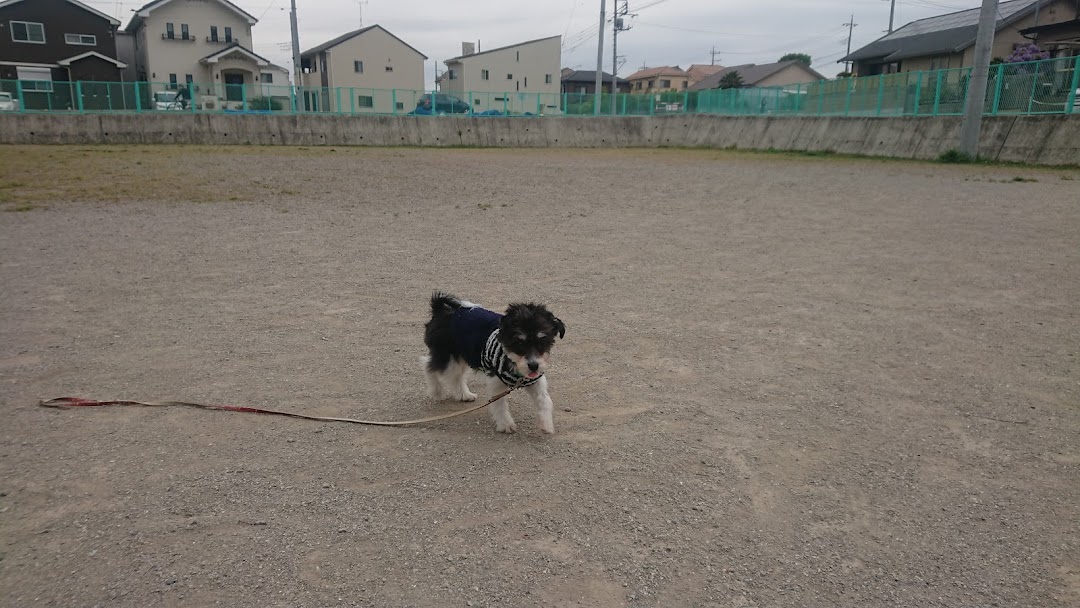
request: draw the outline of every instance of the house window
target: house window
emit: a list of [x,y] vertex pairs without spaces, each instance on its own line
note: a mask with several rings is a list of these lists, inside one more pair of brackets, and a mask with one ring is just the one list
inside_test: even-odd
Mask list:
[[671,88],[671,81],[669,80],[660,80],[660,87],[666,89]]
[[552,82],[552,78],[551,74],[546,74],[545,77],[545,84],[551,84]]
[[173,90],[177,89],[177,76],[174,72],[169,75],[169,86],[168,88]]
[[16,42],[45,44],[45,40],[44,27],[42,23],[18,21],[10,21],[11,33],[12,40]]
[[682,88],[683,90],[687,90],[688,88],[688,81],[683,81],[682,84]]
[[363,61],[358,60],[354,60],[354,72],[363,74],[364,70],[364,66]]
[[515,82],[515,89],[516,91],[520,91],[520,82]]
[[649,80],[648,83],[648,88],[650,89],[654,88],[655,82],[654,80]]
[[403,110],[404,108],[404,102],[396,102],[396,109],[399,110]]
[[188,86],[190,92],[191,86],[193,83],[193,76],[190,74],[186,74],[185,77],[185,81]]
[[170,22],[166,24],[166,32],[165,37],[168,39],[175,39],[175,33],[174,24]]
[[229,43],[233,42],[232,28],[227,26],[224,29],[224,33],[225,43]]
[[516,51],[516,61],[520,62],[520,51]]
[[637,90],[641,90],[642,88],[642,83],[643,82],[639,81],[635,83],[635,87]]
[[513,79],[513,75],[511,74],[507,74],[507,80],[511,80]]
[[273,84],[273,73],[260,73],[261,83],[268,84]]
[[385,72],[392,72],[394,71],[393,66],[386,66],[385,68]]
[[212,42],[219,42],[218,30],[217,26],[212,25],[210,28],[210,36],[209,40]]
[[189,29],[188,24],[181,24],[181,39],[186,40],[190,40],[189,33]]
[[485,69],[481,70],[481,76],[482,80],[489,80],[489,70]]
[[362,95],[358,97],[358,106],[361,108],[374,108],[374,100],[373,96],[366,96]]
[[457,78],[457,74],[455,70],[453,69],[449,69],[448,72],[448,79],[451,80],[456,80]]
[[16,67],[17,78],[21,81],[22,88],[24,92],[49,92],[53,91],[51,70],[47,68]]
[[527,89],[528,85],[527,77],[524,77],[524,85]]
[[65,42],[70,45],[79,45],[96,46],[96,36],[92,35],[76,34],[65,34]]

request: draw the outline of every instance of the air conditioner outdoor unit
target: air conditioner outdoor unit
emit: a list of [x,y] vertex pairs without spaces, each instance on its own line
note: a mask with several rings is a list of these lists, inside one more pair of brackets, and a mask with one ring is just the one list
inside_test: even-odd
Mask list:
[[202,105],[203,109],[212,110],[216,109],[217,104],[218,100],[215,96],[202,96]]

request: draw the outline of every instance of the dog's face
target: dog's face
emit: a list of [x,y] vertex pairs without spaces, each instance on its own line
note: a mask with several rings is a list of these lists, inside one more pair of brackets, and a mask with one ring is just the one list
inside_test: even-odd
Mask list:
[[542,305],[517,303],[510,305],[500,323],[499,339],[503,346],[507,356],[514,364],[519,374],[527,378],[534,378],[544,373],[547,367],[550,352],[556,338],[563,338],[565,333],[565,324]]

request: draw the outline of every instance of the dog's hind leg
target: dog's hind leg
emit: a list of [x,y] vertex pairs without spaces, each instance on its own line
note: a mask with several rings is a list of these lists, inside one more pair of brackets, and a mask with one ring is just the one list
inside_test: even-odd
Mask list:
[[537,409],[537,419],[538,425],[541,431],[548,434],[554,434],[553,413],[553,403],[549,395],[546,377],[541,376],[538,381],[531,385],[525,387],[525,389],[531,396]]
[[427,393],[430,398],[437,400],[445,399],[447,396],[446,390],[440,380],[440,376],[442,376],[442,372],[433,368],[431,357],[424,356],[420,360],[424,370],[428,388]]
[[[515,433],[517,429],[516,424],[509,411],[509,405],[506,395],[487,406],[496,425],[496,431],[504,433]],[[506,386],[498,377],[489,377],[487,384],[487,391],[489,395],[494,395],[506,390]]]
[[467,379],[470,371],[470,367],[465,361],[459,360],[454,360],[450,365],[447,371],[447,379],[450,387],[448,390],[450,397],[459,401],[467,402],[476,401],[477,395],[469,390],[467,383]]

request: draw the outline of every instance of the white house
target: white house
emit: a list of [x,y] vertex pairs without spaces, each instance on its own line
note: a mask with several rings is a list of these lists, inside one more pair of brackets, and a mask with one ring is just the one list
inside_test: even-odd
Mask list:
[[309,110],[380,113],[390,113],[396,110],[411,110],[414,106],[413,97],[424,89],[424,63],[426,56],[381,26],[373,25],[344,34],[301,53],[302,85],[309,88],[305,93],[305,102]]
[[552,36],[470,54],[471,42],[462,46],[467,53],[446,61],[447,71],[442,78],[442,90],[446,93],[456,95],[471,105],[473,111],[497,110],[512,113],[558,113],[560,104],[561,76],[561,36]]
[[[152,82],[152,90],[187,88],[198,106],[207,109],[242,106],[249,100],[262,95],[261,81],[264,74],[273,72],[271,63],[251,50],[252,38],[251,29],[258,19],[226,0],[155,0],[137,9],[125,30],[134,36],[136,69],[140,80]],[[285,85],[288,77],[279,76]]]

